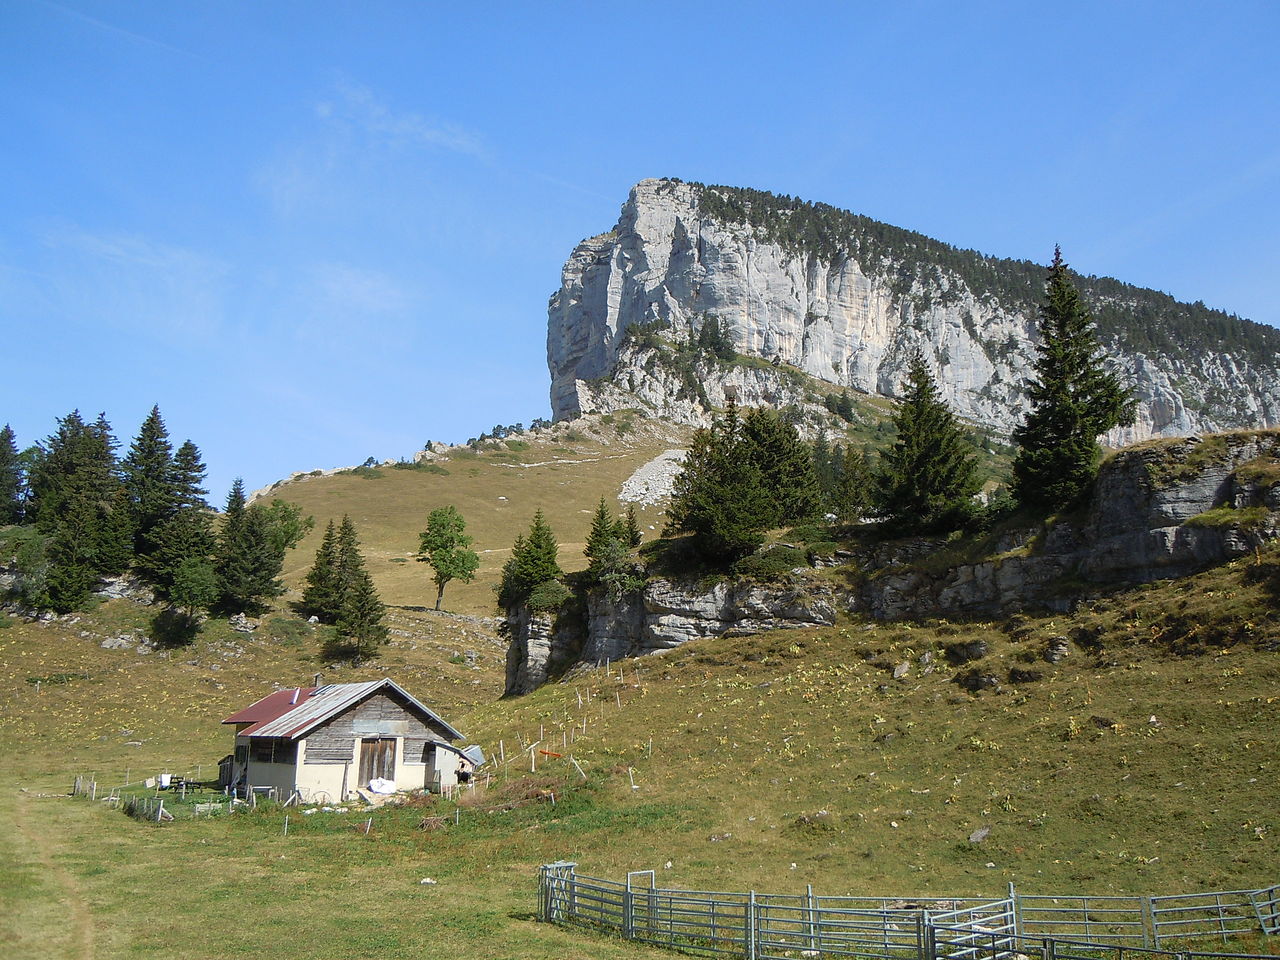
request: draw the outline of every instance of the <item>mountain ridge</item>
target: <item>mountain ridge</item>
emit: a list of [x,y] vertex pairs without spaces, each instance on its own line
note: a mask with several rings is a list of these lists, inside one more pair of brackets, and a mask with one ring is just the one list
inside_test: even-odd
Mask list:
[[[1029,378],[1044,268],[1031,262],[992,258],[837,208],[744,188],[705,185],[671,180],[643,180],[633,188],[614,229],[580,242],[565,264],[560,288],[550,299],[547,348],[554,419],[637,406],[686,423],[705,422],[709,407],[720,403],[732,364],[696,372],[707,402],[673,403],[643,386],[656,365],[652,354],[629,348],[637,329],[653,332],[669,344],[692,343],[712,316],[724,324],[735,352],[749,360],[778,361],[821,383],[894,398],[908,357],[919,348],[936,372],[944,396],[962,416],[1006,434],[1021,419],[1024,381]],[[1280,330],[1109,278],[1079,277],[1081,291],[1095,313],[1101,342],[1134,386],[1138,401],[1137,421],[1106,438],[1114,447],[1153,437],[1280,424]],[[769,382],[738,396],[742,402],[815,407],[812,389],[793,390],[761,370]]]

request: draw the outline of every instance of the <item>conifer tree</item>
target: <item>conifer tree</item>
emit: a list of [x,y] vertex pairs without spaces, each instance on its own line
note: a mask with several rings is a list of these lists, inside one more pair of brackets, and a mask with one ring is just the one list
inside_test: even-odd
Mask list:
[[153,406],[121,464],[122,481],[129,500],[134,530],[133,541],[135,554],[146,557],[155,549],[154,532],[176,510],[177,498],[172,447],[168,438],[168,432],[157,406]]
[[893,419],[898,436],[893,446],[882,455],[877,482],[877,506],[898,530],[910,533],[934,532],[959,526],[967,516],[979,484],[976,472],[976,459],[961,427],[939,394],[934,380],[921,356],[917,353],[910,362],[903,399]]
[[620,531],[603,495],[593,516],[584,550],[584,554],[589,562],[588,570],[597,573],[602,558],[612,542],[619,539]]
[[847,526],[855,523],[865,515],[871,505],[872,477],[865,451],[857,451],[851,442],[844,449],[841,459],[841,465],[831,499],[832,511],[841,525]]
[[47,536],[46,554],[45,597],[54,609],[65,613],[83,604],[99,576],[117,573],[127,566],[131,553],[131,528],[116,469],[115,442],[104,414],[89,425],[75,411],[58,421],[58,429],[49,439],[35,462],[31,485],[34,498],[33,514],[39,530]]
[[703,556],[716,561],[733,560],[752,551],[764,541],[764,531],[770,527],[778,511],[767,490],[760,467],[751,459],[735,404],[730,403],[724,417],[716,419],[710,429],[697,431],[686,454],[683,469],[675,480],[672,503],[668,513],[668,530],[692,533],[695,547]]
[[558,543],[540,508],[534,514],[528,535],[518,535],[513,547],[511,556],[504,565],[498,591],[499,606],[508,610],[528,600],[531,593],[540,585],[559,580],[564,574],[558,564]]
[[277,579],[284,557],[274,548],[269,517],[265,509],[258,506],[247,506],[242,480],[238,477],[228,495],[222,528],[218,540],[217,569],[222,607],[231,613],[257,612],[264,608],[264,601],[279,595],[283,590]]
[[809,450],[801,440],[794,426],[782,420],[775,411],[757,408],[748,412],[742,421],[742,436],[745,448],[744,454],[760,471],[763,484],[774,504],[775,513],[768,525],[775,526],[800,522],[812,517],[819,511],[820,491]]
[[13,431],[7,423],[0,431],[0,525],[15,524],[21,522],[23,514],[23,476],[20,457]]
[[186,440],[174,454],[172,480],[177,508],[188,507],[207,509],[208,505],[204,498],[208,491],[202,485],[206,475],[206,469],[197,446],[191,440]]
[[623,526],[624,541],[631,549],[641,546],[643,536],[635,510],[634,504],[629,504],[627,509]]
[[57,613],[67,613],[80,607],[88,598],[98,579],[97,560],[97,548],[100,535],[101,514],[94,503],[86,497],[69,496],[63,502],[61,515],[56,519],[47,549],[47,571],[45,577],[45,600]]
[[465,583],[472,582],[479,565],[479,556],[470,548],[474,538],[465,534],[465,521],[456,508],[451,505],[433,510],[429,515],[426,528],[420,535],[419,554],[417,559],[430,565],[434,572],[433,579],[437,587],[435,609],[440,610],[446,584],[455,579]]
[[143,574],[163,595],[169,595],[180,567],[187,561],[210,563],[217,549],[217,541],[214,535],[212,518],[207,509],[191,506],[178,509],[154,531],[155,548],[150,555],[139,559],[139,567]]
[[306,584],[302,598],[302,609],[308,614],[316,616],[323,623],[333,623],[340,609],[337,591],[337,534],[332,518],[327,524],[320,546],[317,550],[313,564],[306,576]]
[[1096,336],[1093,321],[1068,273],[1058,247],[1046,283],[1045,298],[1041,308],[1034,379],[1028,385],[1030,409],[1023,423],[1014,430],[1013,437],[1020,448],[1013,465],[1013,494],[1021,504],[1045,511],[1058,511],[1075,504],[1092,483],[1100,453],[1096,438],[1116,426],[1132,423],[1134,401],[1131,393],[1106,366]]
[[383,620],[386,606],[381,602],[372,580],[361,565],[348,590],[336,623],[336,633],[340,640],[345,640],[353,650],[357,663],[372,656],[389,635]]

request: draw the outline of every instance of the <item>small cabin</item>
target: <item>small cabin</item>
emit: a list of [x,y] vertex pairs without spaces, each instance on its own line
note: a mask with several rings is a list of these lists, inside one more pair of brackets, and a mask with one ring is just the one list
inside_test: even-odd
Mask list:
[[285,689],[271,694],[222,721],[235,726],[235,746],[226,775],[227,784],[240,793],[273,788],[278,799],[286,800],[296,792],[303,802],[341,802],[376,780],[380,792],[420,790],[442,791],[470,778],[482,754],[477,747],[459,749],[453,743],[464,738],[457,730],[389,678],[366,682]]

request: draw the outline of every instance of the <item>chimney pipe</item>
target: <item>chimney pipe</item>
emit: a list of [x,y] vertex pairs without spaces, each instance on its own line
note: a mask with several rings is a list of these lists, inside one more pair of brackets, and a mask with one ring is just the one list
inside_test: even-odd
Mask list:
[[313,675],[313,686],[317,688],[321,685],[320,682],[322,674],[318,672]]

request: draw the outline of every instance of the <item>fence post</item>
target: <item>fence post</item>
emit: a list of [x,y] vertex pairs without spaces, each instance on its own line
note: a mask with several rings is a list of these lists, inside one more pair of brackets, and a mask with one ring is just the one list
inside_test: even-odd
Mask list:
[[806,921],[808,949],[814,952],[818,950],[817,940],[816,907],[812,884],[806,884]]
[[1160,948],[1160,939],[1159,930],[1155,922],[1152,898],[1144,895],[1141,900],[1143,935],[1143,944],[1145,948]]
[[745,949],[746,960],[756,960],[756,891],[750,890],[744,920]]
[[623,935],[625,939],[633,939],[634,933],[634,928],[632,882],[630,874],[628,873],[626,887],[624,892],[623,911]]
[[931,923],[926,920],[923,927],[923,943],[922,960],[936,960],[937,955],[936,930]]
[[1019,899],[1016,890],[1014,882],[1010,881],[1008,884],[1008,895],[1010,903],[1011,916],[1013,928],[1013,934],[1015,939],[1021,937],[1022,933],[1022,919]]
[[1056,945],[1053,939],[1047,937],[1042,940],[1042,960],[1056,960]]

